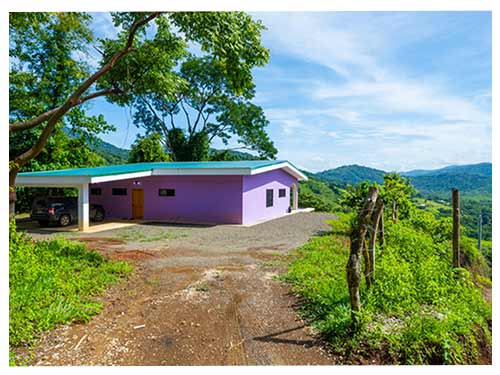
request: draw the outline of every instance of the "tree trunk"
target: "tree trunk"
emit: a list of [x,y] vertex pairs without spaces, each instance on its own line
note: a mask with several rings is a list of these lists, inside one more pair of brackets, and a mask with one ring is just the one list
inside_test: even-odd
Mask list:
[[15,216],[15,203],[16,199],[15,180],[18,174],[18,170],[12,167],[9,171],[9,216],[12,220]]
[[397,210],[397,204],[396,200],[393,200],[392,211],[392,219],[394,223],[396,223],[398,219]]
[[349,289],[350,301],[352,312],[352,319],[354,323],[357,323],[357,312],[359,312],[361,308],[360,295],[360,284],[361,280],[360,265],[360,258],[368,227],[367,225],[371,214],[375,205],[378,195],[378,188],[372,186],[369,189],[367,198],[361,210],[359,211],[357,221],[350,235],[351,239],[350,254],[347,266],[347,280]]

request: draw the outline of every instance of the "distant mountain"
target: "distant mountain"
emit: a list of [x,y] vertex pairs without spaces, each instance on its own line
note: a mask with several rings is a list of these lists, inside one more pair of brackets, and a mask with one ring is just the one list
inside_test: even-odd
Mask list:
[[315,175],[318,179],[339,184],[344,186],[348,184],[355,185],[363,181],[370,181],[379,183],[383,183],[383,177],[386,172],[381,170],[371,168],[358,165],[348,165],[316,173]]
[[107,163],[112,164],[119,164],[128,163],[129,151],[130,150],[126,149],[120,148],[110,143],[102,141],[97,145],[90,145],[91,148],[100,156],[105,159]]
[[[492,184],[492,163],[478,163],[480,164],[462,165],[455,165],[433,170],[417,170],[400,173],[409,178],[416,189],[424,196],[445,197],[449,197],[451,188],[457,188],[465,195],[472,197],[486,196],[491,198]],[[324,171],[314,174],[317,179],[327,182],[334,183],[344,186],[348,184],[355,185],[363,181],[367,181],[379,183],[383,183],[383,177],[386,172],[384,171],[357,165],[350,165]]]
[[443,173],[439,174],[422,175],[413,177],[409,177],[413,185],[422,195],[438,197],[451,197],[451,189],[455,188],[460,190],[462,195],[473,196],[491,196],[492,192],[492,181],[491,176],[481,174],[463,173]]
[[477,174],[487,176],[492,176],[492,163],[477,163],[479,164],[461,165],[453,165],[438,169],[432,170],[414,170],[406,172],[401,172],[401,176],[402,175],[410,177],[435,175],[446,174],[460,174],[464,173],[469,174]]
[[209,153],[211,160],[218,161],[227,161],[250,160],[261,160],[258,156],[253,155],[249,153],[235,150],[218,150],[210,147]]

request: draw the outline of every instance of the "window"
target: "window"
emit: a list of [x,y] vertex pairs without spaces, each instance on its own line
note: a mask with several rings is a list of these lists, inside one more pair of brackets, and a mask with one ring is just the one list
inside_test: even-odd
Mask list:
[[122,196],[127,195],[127,189],[125,188],[113,188],[112,191],[112,195],[118,195]]
[[100,188],[91,188],[90,190],[90,194],[93,195],[101,195],[102,193],[102,189]]
[[279,195],[280,199],[282,197],[286,197],[286,189],[279,189]]
[[266,207],[272,207],[273,205],[273,189],[267,189],[266,192]]
[[158,195],[164,197],[171,197],[175,196],[175,189],[159,189],[159,191]]

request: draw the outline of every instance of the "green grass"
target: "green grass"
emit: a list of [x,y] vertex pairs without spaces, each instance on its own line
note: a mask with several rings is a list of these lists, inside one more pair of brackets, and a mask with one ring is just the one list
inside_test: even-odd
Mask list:
[[418,364],[445,364],[478,363],[482,346],[491,346],[491,333],[488,328],[491,318],[491,304],[484,301],[480,289],[473,284],[471,274],[465,269],[452,269],[449,242],[415,227],[411,222],[387,223],[386,234],[386,247],[382,255],[378,252],[375,285],[368,290],[363,281],[362,290],[362,311],[360,315],[361,327],[353,330],[346,277],[346,267],[349,251],[345,235],[349,220],[347,216],[334,225],[332,234],[313,238],[295,254],[287,272],[282,279],[291,284],[294,292],[301,298],[303,314],[329,341],[334,352],[348,359],[354,352],[371,359],[375,352],[383,357],[383,363]]
[[26,235],[16,232],[15,224],[11,222],[9,248],[9,281],[10,285],[9,304],[9,343],[11,348],[34,344],[39,334],[53,328],[59,324],[80,321],[85,322],[101,310],[102,304],[95,298],[108,287],[133,269],[126,263],[106,260],[96,251],[88,250],[84,244],[70,241],[60,238],[49,241],[34,241]]
[[150,231],[146,231],[138,229],[123,229],[117,234],[117,238],[128,241],[135,242],[153,242],[157,241],[168,240],[187,236],[186,234],[180,233],[173,233],[166,230],[156,231],[154,232]]

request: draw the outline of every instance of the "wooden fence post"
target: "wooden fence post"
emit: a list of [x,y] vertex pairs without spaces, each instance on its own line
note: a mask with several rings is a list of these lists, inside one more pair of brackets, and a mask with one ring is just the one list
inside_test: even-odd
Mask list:
[[452,198],[453,220],[453,267],[457,268],[460,267],[460,194],[458,189],[452,189]]
[[366,286],[370,287],[374,282],[375,278],[375,269],[376,245],[377,235],[379,231],[379,227],[382,221],[382,228],[383,226],[383,216],[384,204],[381,198],[378,197],[375,205],[374,210],[371,221],[372,225],[372,233],[370,238],[368,251],[370,264],[369,268],[370,272],[369,277],[369,281]]
[[378,197],[378,188],[371,186],[368,191],[368,195],[363,206],[359,211],[356,223],[351,232],[351,243],[349,260],[346,267],[347,275],[347,280],[349,291],[353,323],[357,324],[357,312],[361,309],[360,292],[361,277],[360,260],[365,242],[366,235],[368,228],[368,223]]

